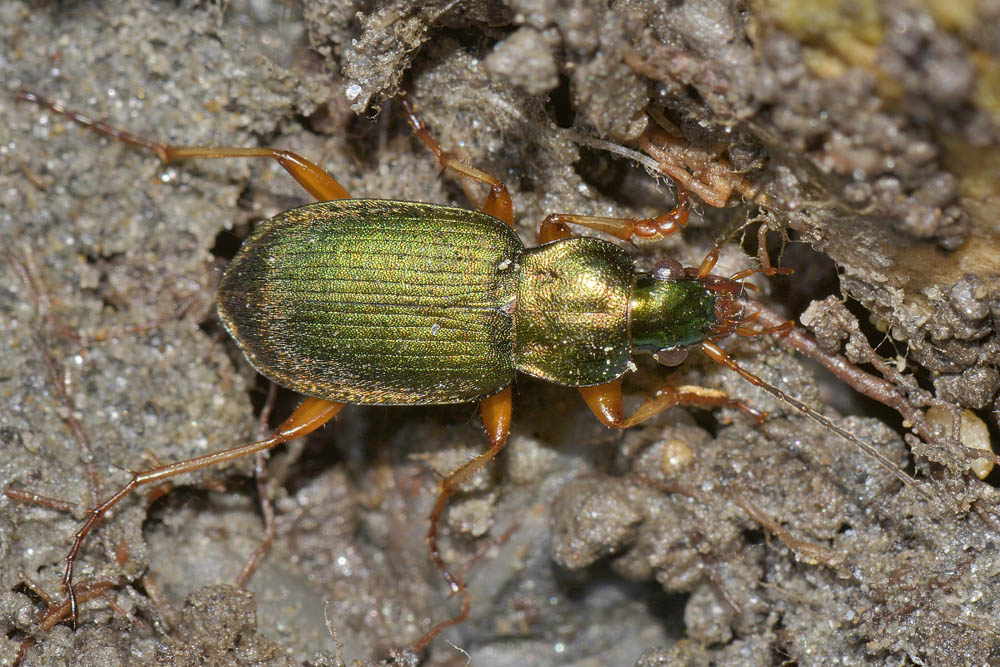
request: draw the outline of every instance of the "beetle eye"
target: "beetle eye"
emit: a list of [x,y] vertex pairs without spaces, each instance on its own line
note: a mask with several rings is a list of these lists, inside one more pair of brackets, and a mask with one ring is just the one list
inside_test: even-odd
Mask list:
[[668,258],[660,261],[655,265],[652,274],[657,280],[669,280],[683,277],[684,273],[684,268],[678,261]]
[[653,277],[659,280],[672,280],[684,276],[684,267],[675,259],[661,259],[653,268]]
[[688,353],[688,348],[682,347],[680,348],[665,348],[658,351],[653,354],[655,360],[662,365],[672,367],[677,366],[684,362]]

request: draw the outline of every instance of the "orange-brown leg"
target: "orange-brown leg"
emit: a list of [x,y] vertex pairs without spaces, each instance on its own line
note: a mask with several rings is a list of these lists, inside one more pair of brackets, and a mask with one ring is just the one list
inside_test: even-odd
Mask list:
[[568,224],[576,224],[626,240],[636,237],[648,240],[656,240],[679,231],[686,225],[690,212],[690,204],[687,191],[678,186],[677,204],[672,210],[659,216],[641,219],[629,218],[587,216],[572,214],[550,214],[542,221],[539,231],[539,242],[544,243],[572,236]]
[[416,113],[409,101],[404,98],[402,104],[414,133],[435,156],[442,168],[451,169],[460,175],[488,185],[491,191],[480,208],[484,212],[512,226],[514,222],[513,206],[509,192],[503,182],[488,174],[459,160],[453,153],[444,150],[436,139],[431,135],[426,126]]
[[[90,510],[88,519],[75,535],[74,542],[66,559],[67,564],[62,583],[68,590],[72,619],[77,617],[77,604],[72,582],[74,565],[80,549],[86,537],[101,520],[104,514],[138,487],[266,450],[311,432],[331,419],[345,404],[308,397],[279,428],[267,439],[211,454],[163,466],[159,466],[133,474],[132,480],[102,504]],[[323,201],[350,197],[349,193],[331,176],[318,166],[293,152],[279,149],[261,148],[171,146],[150,140],[92,119],[80,113],[66,108],[53,101],[27,91],[19,91],[18,99],[40,105],[69,118],[80,125],[118,141],[154,152],[166,163],[193,158],[217,158],[266,157],[274,159],[314,197]]]
[[578,389],[588,406],[601,422],[610,428],[624,429],[640,424],[666,409],[680,405],[687,405],[705,408],[717,407],[727,405],[738,408],[757,421],[762,421],[764,415],[741,401],[731,398],[724,391],[689,385],[676,387],[668,385],[658,390],[654,396],[648,399],[628,418],[624,418],[621,384],[618,379],[607,383]]
[[756,329],[746,326],[747,323],[757,320],[760,313],[755,313],[743,319],[733,332],[744,337],[752,337],[775,334],[782,336],[790,332],[794,325],[793,320],[787,320],[777,325],[760,329]]
[[[762,274],[768,276],[793,274],[792,268],[772,267],[766,248],[766,235],[768,231],[767,227],[762,225],[758,231],[758,258],[760,262],[760,267],[747,269],[736,273],[729,277],[730,281],[738,282],[755,274]],[[712,249],[701,262],[698,271],[698,277],[703,278],[710,275],[718,261],[721,250],[725,242],[720,240]]]
[[62,581],[63,586],[69,591],[71,617],[75,620],[77,616],[77,604],[72,582],[75,562],[84,540],[94,527],[99,524],[104,514],[116,505],[138,487],[240,458],[269,449],[312,432],[330,420],[343,408],[345,404],[309,397],[266,439],[206,455],[132,473],[132,479],[103,503],[88,511],[89,517],[75,535],[72,547],[66,558],[66,567]]
[[440,481],[438,498],[430,514],[430,526],[426,537],[431,558],[453,592],[462,595],[461,610],[453,617],[437,624],[414,644],[412,649],[419,653],[439,634],[447,628],[463,622],[468,616],[471,604],[469,594],[460,575],[453,575],[442,558],[438,544],[438,525],[449,498],[465,480],[496,457],[507,441],[510,431],[512,411],[512,390],[510,386],[481,402],[481,414],[489,442],[489,448],[463,465]]
[[153,141],[92,119],[78,112],[68,109],[57,103],[28,91],[21,90],[16,99],[38,104],[66,117],[87,128],[118,141],[155,152],[165,164],[191,158],[220,158],[265,157],[274,159],[314,197],[321,201],[349,198],[349,194],[344,187],[320,167],[293,152],[281,149],[261,148],[172,146]]

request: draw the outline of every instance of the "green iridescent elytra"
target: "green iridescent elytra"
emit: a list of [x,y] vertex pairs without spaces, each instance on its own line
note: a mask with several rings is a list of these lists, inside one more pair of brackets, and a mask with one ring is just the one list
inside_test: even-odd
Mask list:
[[715,325],[714,296],[696,278],[659,279],[635,272],[632,258],[617,245],[593,238],[571,238],[526,250],[510,226],[482,212],[437,205],[385,200],[350,199],[315,203],[285,212],[262,223],[227,267],[218,290],[218,307],[223,324],[261,375],[300,393],[332,401],[382,405],[459,403],[490,396],[509,384],[517,371],[569,386],[589,386],[615,380],[631,368],[631,352],[684,347],[704,339]]

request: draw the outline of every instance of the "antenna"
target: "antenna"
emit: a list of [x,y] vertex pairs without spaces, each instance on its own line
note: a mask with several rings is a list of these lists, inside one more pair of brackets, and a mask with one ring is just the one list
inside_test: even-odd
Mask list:
[[701,350],[711,359],[737,373],[747,381],[765,391],[798,411],[813,421],[828,429],[853,444],[873,458],[883,467],[906,485],[922,494],[927,500],[935,500],[934,495],[871,445],[849,431],[838,425],[811,407],[742,367],[721,348],[713,342],[705,341],[700,344]]

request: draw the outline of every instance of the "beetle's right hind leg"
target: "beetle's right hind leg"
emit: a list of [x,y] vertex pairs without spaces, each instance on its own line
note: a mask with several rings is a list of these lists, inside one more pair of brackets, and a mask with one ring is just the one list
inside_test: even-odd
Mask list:
[[282,149],[262,148],[173,146],[159,143],[103,123],[78,112],[68,109],[53,101],[31,92],[22,90],[17,95],[18,100],[32,102],[71,119],[82,126],[123,143],[155,152],[164,163],[195,158],[227,158],[264,157],[273,158],[315,198],[320,201],[350,198],[349,193],[340,183],[319,166],[291,151]]
[[469,593],[460,575],[455,576],[444,562],[438,544],[438,525],[449,498],[465,480],[496,457],[507,441],[510,431],[512,412],[512,390],[509,386],[492,396],[481,401],[481,413],[489,444],[488,449],[440,480],[438,497],[429,517],[430,526],[426,537],[431,558],[453,592],[462,596],[461,610],[454,616],[437,624],[413,644],[412,651],[419,653],[438,635],[447,628],[461,623],[468,617],[471,605]]
[[72,582],[75,562],[81,547],[88,534],[99,524],[105,514],[138,487],[179,475],[237,459],[272,448],[278,445],[308,434],[325,424],[341,410],[345,404],[309,397],[266,439],[213,453],[132,473],[132,479],[102,504],[88,510],[89,517],[75,535],[73,544],[66,558],[66,568],[61,582],[68,592],[72,620],[76,619],[78,614],[76,598]]

